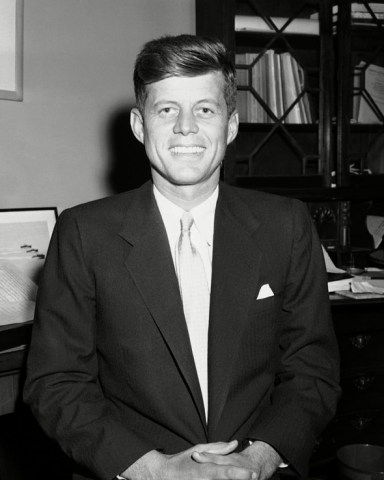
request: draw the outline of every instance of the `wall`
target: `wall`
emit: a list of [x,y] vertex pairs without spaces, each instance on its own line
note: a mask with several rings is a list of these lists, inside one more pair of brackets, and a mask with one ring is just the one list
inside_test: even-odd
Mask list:
[[125,162],[134,162],[139,144],[133,144],[129,131],[129,108],[134,101],[132,83],[133,64],[136,54],[144,42],[164,34],[195,33],[195,1],[189,0],[24,0],[24,98],[22,102],[0,100],[0,208],[14,208],[56,206],[61,210],[72,205],[104,196],[134,184],[133,177],[142,164],[131,163],[131,169],[121,166]]

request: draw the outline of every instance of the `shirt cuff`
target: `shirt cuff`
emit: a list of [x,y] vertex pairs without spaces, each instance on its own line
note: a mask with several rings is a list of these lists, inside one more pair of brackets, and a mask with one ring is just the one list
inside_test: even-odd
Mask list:
[[[284,462],[283,462],[277,467],[280,468],[286,468],[290,465],[288,464]],[[249,446],[253,444],[255,442],[252,440],[248,440],[248,442]]]

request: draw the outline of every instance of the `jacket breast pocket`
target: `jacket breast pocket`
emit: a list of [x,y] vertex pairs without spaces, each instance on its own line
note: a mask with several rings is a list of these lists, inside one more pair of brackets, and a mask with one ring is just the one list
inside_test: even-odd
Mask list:
[[260,299],[255,300],[253,307],[254,314],[255,313],[260,314],[266,312],[277,310],[282,307],[281,306],[281,294],[277,294],[266,298]]

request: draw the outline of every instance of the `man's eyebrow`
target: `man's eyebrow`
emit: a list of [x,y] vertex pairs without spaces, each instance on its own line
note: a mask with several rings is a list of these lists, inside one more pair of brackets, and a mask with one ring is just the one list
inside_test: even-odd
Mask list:
[[209,98],[204,98],[200,100],[199,99],[196,103],[198,104],[199,103],[213,103],[217,105],[221,105],[220,104],[216,99],[212,98],[211,98],[207,97]]
[[214,105],[217,109],[222,109],[222,106],[219,101],[216,100],[212,98],[206,98],[204,99],[198,100],[195,105],[206,104]]
[[164,104],[169,104],[178,105],[178,102],[174,100],[162,99],[161,99],[157,101],[152,105],[155,107]]

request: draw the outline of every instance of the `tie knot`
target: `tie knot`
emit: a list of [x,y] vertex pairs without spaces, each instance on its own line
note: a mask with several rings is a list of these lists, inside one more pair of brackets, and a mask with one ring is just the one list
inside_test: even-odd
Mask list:
[[185,211],[182,216],[180,220],[181,228],[182,232],[189,232],[191,228],[194,221],[193,216],[187,211]]

